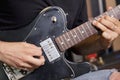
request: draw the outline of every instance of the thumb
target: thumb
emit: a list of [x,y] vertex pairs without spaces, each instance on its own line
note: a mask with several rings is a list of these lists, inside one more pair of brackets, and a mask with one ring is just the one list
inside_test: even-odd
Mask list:
[[109,33],[107,32],[103,32],[102,35],[105,39],[110,41],[111,39],[111,37]]

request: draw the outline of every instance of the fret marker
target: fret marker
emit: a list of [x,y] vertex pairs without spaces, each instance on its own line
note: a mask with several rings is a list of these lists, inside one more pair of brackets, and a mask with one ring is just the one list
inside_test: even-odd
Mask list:
[[70,39],[67,39],[67,41],[70,41]]
[[62,46],[64,43],[65,42],[61,42]]
[[74,35],[74,39],[75,38],[78,36]]
[[81,33],[84,33],[84,31],[81,31]]
[[112,18],[114,18],[114,15],[109,16]]

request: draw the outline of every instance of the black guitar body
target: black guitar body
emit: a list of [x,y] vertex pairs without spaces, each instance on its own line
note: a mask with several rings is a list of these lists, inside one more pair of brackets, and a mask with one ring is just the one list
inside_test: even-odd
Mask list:
[[[42,47],[41,43],[44,42],[43,44],[45,44],[44,40],[51,40],[53,43],[55,47],[59,54],[56,55],[59,56],[54,59],[48,59],[48,55],[47,57],[46,54],[45,49],[43,49],[43,54],[46,60],[45,65],[40,67],[24,77],[19,80],[60,80],[66,78],[73,78],[79,76],[88,72],[91,70],[91,66],[90,64],[86,62],[78,63],[71,62],[65,58],[67,57],[64,55],[68,53],[66,52],[60,52],[58,47],[54,39],[59,36],[66,32],[66,17],[64,12],[61,8],[57,7],[49,7],[41,11],[41,12],[33,22],[24,29],[23,29],[25,33],[20,33],[20,30],[17,31],[18,34],[16,34],[16,31],[10,31],[6,32],[6,31],[0,33],[5,34],[7,35],[9,39],[4,38],[4,36],[0,37],[2,40],[9,41],[25,41],[29,43],[36,44],[34,45],[40,46]],[[27,30],[28,27],[31,30]],[[9,35],[12,33],[14,35]]]

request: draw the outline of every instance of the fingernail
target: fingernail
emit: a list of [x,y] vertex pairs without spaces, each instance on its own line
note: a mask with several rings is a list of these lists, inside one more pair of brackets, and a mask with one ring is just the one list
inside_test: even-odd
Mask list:
[[101,21],[102,20],[102,16],[101,18],[98,18],[97,21]]
[[97,21],[94,20],[92,23],[95,25]]

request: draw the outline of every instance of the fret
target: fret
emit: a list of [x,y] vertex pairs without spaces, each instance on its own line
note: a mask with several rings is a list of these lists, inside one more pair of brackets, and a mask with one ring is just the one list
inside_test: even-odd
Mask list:
[[71,45],[74,45],[74,43],[70,36],[70,33],[69,35],[67,31],[66,35],[68,36],[68,39],[70,39]]
[[73,29],[73,30],[77,37],[77,41],[81,41],[81,40],[76,30],[77,29]]
[[92,25],[90,21],[86,22],[88,23],[88,26],[92,34],[98,33],[97,29]]
[[[114,12],[116,16],[117,19],[118,17],[118,15],[117,15],[119,11],[118,10],[120,9],[116,10],[117,8],[116,9],[115,7]],[[118,12],[117,13],[117,11],[118,11]]]
[[105,12],[109,15],[107,16],[115,17],[112,11],[112,10],[107,11],[109,12]]
[[104,15],[108,15],[112,17],[116,17],[114,18],[120,19],[120,5],[118,5],[118,6],[112,9],[107,11],[102,14],[99,16],[98,16],[93,19],[97,20],[100,16],[101,18],[101,15],[103,16]]
[[88,22],[84,23],[85,27],[84,27],[86,31],[86,32],[88,35],[89,36],[92,34],[89,28],[91,27],[88,26]]
[[74,42],[74,44],[77,43],[77,40],[75,39],[73,34],[72,31],[69,31],[69,33],[73,36],[71,36]]
[[111,10],[115,18],[117,18],[117,17],[113,9]]
[[70,31],[66,33],[67,36],[68,34],[68,36],[71,40],[71,45],[75,45],[76,41],[74,38],[72,31]]
[[119,18],[120,20],[120,6],[119,6],[114,9],[114,10],[118,20]]
[[89,36],[87,33],[87,32],[84,27],[86,26],[82,26],[85,24],[81,25],[81,28],[84,32],[84,34],[83,34],[85,38]]
[[83,38],[85,37],[81,34],[85,33],[80,30],[80,26],[79,26],[76,28],[81,36],[81,40],[85,39]]
[[65,38],[62,36],[64,35],[60,36],[60,40],[63,41],[61,43],[65,50],[66,48],[67,50],[67,45],[65,41]]
[[70,42],[69,44],[70,40],[70,39],[65,37],[67,36],[64,34],[63,37],[65,41],[67,47],[70,47]]
[[60,37],[57,37],[55,40],[58,45],[60,50],[63,51],[64,51],[64,47],[63,44],[64,44],[60,39]]
[[72,33],[71,32],[73,31],[70,31],[66,34],[68,34],[71,40],[73,46],[74,44],[75,46],[76,40],[74,38]]
[[62,36],[59,37],[60,43],[60,45],[59,46],[61,51],[64,51],[67,47],[64,41]]
[[[116,11],[118,11],[117,14],[120,17],[119,14],[120,13],[120,5],[118,6]],[[120,18],[119,19],[120,19]]]
[[81,35],[79,28],[80,27],[75,28],[76,32],[76,34],[77,34],[80,41],[84,40],[83,39],[83,35]]
[[110,10],[106,12],[109,16],[117,18],[117,16],[114,16],[117,14],[112,10]]
[[76,33],[75,29],[72,30],[74,36],[73,36],[76,41],[80,40],[79,39],[77,34]]
[[86,25],[87,26],[90,33],[91,34],[93,34],[93,30],[92,32],[93,27],[92,29],[93,26],[91,26],[91,22],[87,22]]

